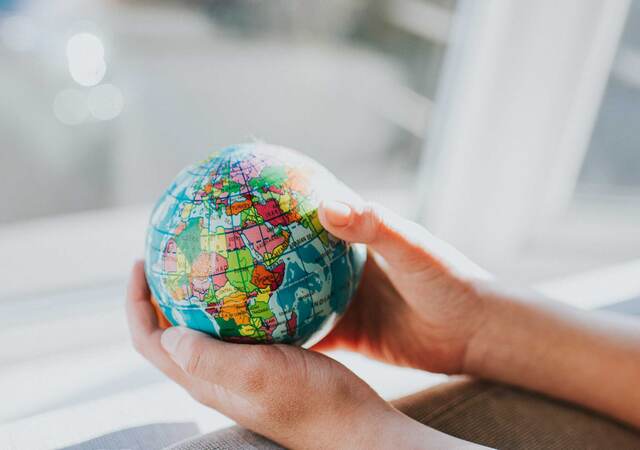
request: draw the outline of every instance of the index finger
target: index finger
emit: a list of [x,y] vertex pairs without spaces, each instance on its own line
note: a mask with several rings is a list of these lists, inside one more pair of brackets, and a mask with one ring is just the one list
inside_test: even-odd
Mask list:
[[130,332],[134,346],[143,356],[164,373],[172,379],[187,388],[190,386],[189,379],[162,348],[160,340],[163,330],[159,325],[155,309],[151,301],[151,297],[144,273],[144,264],[141,260],[134,264],[128,289],[126,305],[127,317]]
[[131,334],[134,339],[142,336],[150,334],[158,327],[158,323],[154,308],[150,301],[150,292],[145,278],[143,261],[136,261],[133,267],[127,291],[127,299],[126,303],[127,317]]

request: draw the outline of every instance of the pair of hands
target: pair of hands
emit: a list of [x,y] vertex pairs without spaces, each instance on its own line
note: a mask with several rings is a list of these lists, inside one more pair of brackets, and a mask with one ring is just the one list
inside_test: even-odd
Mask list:
[[[225,414],[240,424],[285,446],[297,448],[338,448],[345,445],[358,448],[419,447],[428,432],[430,443],[453,439],[422,426],[402,414],[381,398],[362,380],[342,365],[321,353],[283,345],[255,346],[226,343],[181,326],[163,330],[158,322],[140,261],[133,269],[127,300],[127,313],[134,347],[145,357],[168,376],[186,389],[196,400]],[[388,363],[442,373],[463,373],[467,371],[467,350],[474,336],[483,325],[486,315],[484,302],[470,281],[486,277],[485,273],[444,243],[436,239],[421,227],[377,206],[359,201],[343,202],[332,201],[321,204],[319,214],[323,226],[334,235],[347,241],[367,244],[370,252],[359,289],[348,310],[336,328],[312,350],[322,351],[340,348],[349,349]]]

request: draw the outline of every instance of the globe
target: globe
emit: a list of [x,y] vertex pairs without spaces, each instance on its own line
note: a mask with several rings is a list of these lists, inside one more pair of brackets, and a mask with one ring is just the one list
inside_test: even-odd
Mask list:
[[250,143],[230,147],[214,153],[207,159],[183,170],[159,200],[152,214],[147,238],[145,270],[150,289],[159,310],[171,324],[184,326],[204,332],[222,340],[241,343],[284,343],[309,346],[321,339],[345,311],[357,287],[366,257],[365,246],[349,244],[329,234],[320,223],[317,209],[321,198],[341,184],[329,171],[313,160],[292,150],[260,143]]

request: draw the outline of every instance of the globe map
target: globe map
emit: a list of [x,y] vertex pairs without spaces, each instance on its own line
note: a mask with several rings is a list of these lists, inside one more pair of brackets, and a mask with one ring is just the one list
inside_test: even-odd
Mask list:
[[234,146],[215,153],[204,161],[183,170],[159,201],[152,215],[147,239],[146,272],[151,291],[162,313],[172,324],[190,327],[227,341],[249,343],[285,343],[309,346],[326,334],[346,308],[357,287],[366,255],[363,246],[351,245],[332,236],[320,224],[317,211],[322,188],[339,183],[327,170],[312,160],[292,150],[259,143]]

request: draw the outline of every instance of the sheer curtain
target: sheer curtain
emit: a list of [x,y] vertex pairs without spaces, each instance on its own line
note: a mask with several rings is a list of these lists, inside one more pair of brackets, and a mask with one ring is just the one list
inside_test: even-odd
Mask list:
[[559,2],[548,0],[534,2],[497,0],[479,2],[464,0],[459,4],[450,51],[447,56],[439,96],[436,100],[436,117],[426,147],[421,188],[422,198],[422,220],[436,234],[452,243],[478,261],[498,271],[515,258],[532,234],[565,207],[572,194],[627,13],[629,1],[576,0]]

